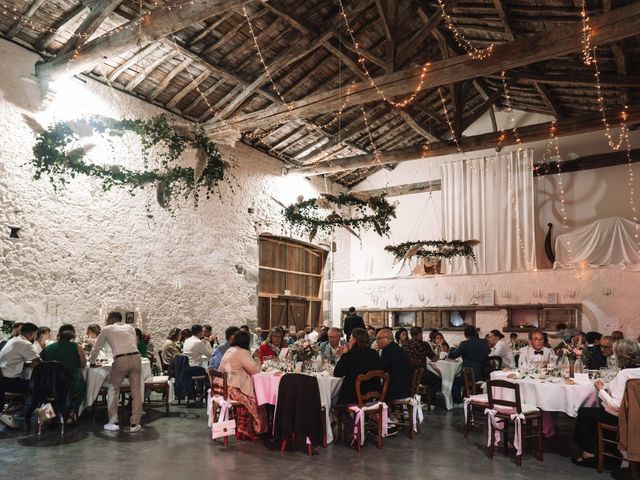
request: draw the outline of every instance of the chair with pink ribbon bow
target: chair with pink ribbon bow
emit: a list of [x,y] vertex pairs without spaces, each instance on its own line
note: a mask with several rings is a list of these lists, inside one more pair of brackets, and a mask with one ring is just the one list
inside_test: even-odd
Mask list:
[[543,442],[544,438],[542,424],[542,411],[535,406],[524,404],[521,401],[520,389],[518,384],[507,380],[489,380],[487,384],[488,401],[489,407],[485,410],[488,420],[488,435],[487,444],[490,458],[493,458],[495,447],[501,435],[505,453],[508,456],[508,440],[510,423],[514,425],[513,445],[516,451],[516,465],[521,466],[523,450],[523,441],[529,438],[536,439],[536,457],[539,461],[543,461]]

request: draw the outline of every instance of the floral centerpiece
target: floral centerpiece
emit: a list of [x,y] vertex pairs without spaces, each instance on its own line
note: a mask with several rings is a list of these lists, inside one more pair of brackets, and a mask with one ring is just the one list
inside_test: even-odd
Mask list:
[[566,345],[558,351],[559,356],[563,357],[565,356],[569,359],[572,364],[578,359],[576,358],[581,358],[582,363],[586,366],[589,362],[591,354],[591,350],[585,345],[579,343],[576,345],[572,344]]
[[289,347],[289,355],[291,355],[292,360],[296,362],[307,362],[312,360],[316,358],[320,353],[320,349],[318,344],[308,341],[301,342],[297,342]]

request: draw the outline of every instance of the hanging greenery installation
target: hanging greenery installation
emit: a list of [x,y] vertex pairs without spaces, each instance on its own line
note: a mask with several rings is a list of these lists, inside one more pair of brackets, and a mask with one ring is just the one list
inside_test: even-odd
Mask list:
[[480,243],[478,240],[469,240],[465,241],[455,240],[451,241],[439,240],[434,241],[418,241],[386,246],[385,250],[393,254],[396,260],[406,260],[413,257],[417,257],[435,259],[446,259],[450,260],[454,257],[458,256],[471,258],[475,262],[476,258],[472,247]]
[[[215,144],[205,134],[201,127],[191,128],[171,125],[165,115],[160,115],[147,120],[116,120],[100,116],[93,116],[87,119],[56,123],[45,129],[40,128],[33,151],[34,179],[39,179],[44,175],[48,176],[56,191],[65,187],[71,178],[81,175],[101,179],[103,191],[108,191],[115,187],[124,187],[133,195],[135,191],[154,184],[158,189],[159,200],[163,206],[168,207],[173,199],[180,194],[185,198],[193,197],[196,207],[202,188],[207,199],[216,191],[219,183],[225,179],[225,173],[229,166],[222,158]],[[71,147],[82,137],[88,137],[98,134],[107,138],[123,136],[129,132],[138,136],[142,147],[142,157],[147,168],[152,154],[157,167],[143,170],[132,170],[119,165],[99,165],[86,161],[86,156],[92,146]],[[176,165],[182,154],[189,149],[196,150],[201,167],[198,172],[193,168]]]
[[[311,240],[320,232],[329,233],[338,227],[347,228],[353,235],[358,236],[354,230],[367,230],[373,228],[379,236],[388,236],[390,228],[389,223],[390,219],[395,217],[396,205],[390,203],[382,196],[371,196],[359,193],[333,195],[326,193],[319,197],[307,200],[300,200],[296,203],[286,207],[283,213],[286,223],[290,224],[295,231],[308,234]],[[337,209],[348,208],[352,209],[349,215],[339,213]],[[327,210],[332,211],[327,216],[321,212]]]

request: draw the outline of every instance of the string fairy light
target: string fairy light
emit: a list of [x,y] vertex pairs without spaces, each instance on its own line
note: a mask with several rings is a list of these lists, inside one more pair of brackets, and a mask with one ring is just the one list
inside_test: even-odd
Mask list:
[[494,44],[490,44],[488,47],[480,49],[476,47],[468,40],[465,37],[458,29],[455,25],[451,16],[447,13],[445,5],[442,0],[437,0],[447,29],[451,32],[457,44],[466,51],[469,56],[476,60],[481,60],[487,58],[493,54]]
[[355,38],[355,32],[351,27],[342,0],[338,0],[341,15],[343,19],[352,42],[358,56],[358,61],[372,88],[374,88],[382,100],[394,107],[399,109],[403,109],[407,107],[415,101],[420,91],[422,91],[426,74],[430,66],[430,61],[424,64],[420,71],[418,83],[414,91],[407,97],[400,101],[395,101],[387,97],[385,93],[375,81],[366,66],[366,59],[361,50],[359,44]]
[[[522,141],[517,128],[515,116],[513,112],[512,104],[506,77],[506,72],[503,70],[501,73],[501,77],[505,102],[506,109],[509,116],[509,119],[514,138],[518,146],[518,150],[522,150]],[[504,127],[499,138],[500,143],[506,139],[506,135],[504,133]]]

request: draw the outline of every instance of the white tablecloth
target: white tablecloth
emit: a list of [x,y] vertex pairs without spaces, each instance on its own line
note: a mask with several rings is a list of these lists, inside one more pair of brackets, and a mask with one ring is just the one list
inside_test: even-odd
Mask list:
[[[85,398],[79,409],[79,414],[86,408],[91,407],[97,398],[101,388],[108,381],[111,365],[106,365],[100,367],[92,368],[88,367],[82,370],[82,374],[86,384],[86,391]],[[148,359],[142,359],[141,392],[140,398],[144,400],[144,381],[147,379],[152,377],[151,365]]]
[[458,360],[443,359],[436,362],[433,362],[427,359],[427,369],[432,372],[441,377],[442,380],[441,391],[445,399],[445,405],[448,410],[452,409],[454,404],[453,402],[452,393],[453,381],[455,377],[462,369],[462,361]]
[[[562,379],[545,380],[533,379],[509,379],[505,377],[511,372],[498,371],[491,374],[491,379],[502,379],[520,384],[521,402],[535,406],[546,412],[562,412],[571,417],[576,417],[579,407],[592,407],[598,405],[597,391],[593,385],[566,385]],[[501,389],[495,389],[494,392],[497,398],[514,400],[513,395],[509,398],[502,396],[500,390],[506,393],[511,392]]]
[[[343,379],[329,375],[319,374],[312,375],[317,379],[320,393],[321,405],[325,407],[326,417],[326,421],[327,443],[333,443],[333,438],[330,417],[330,406],[336,402],[342,383]],[[283,375],[276,375],[273,373],[260,373],[253,375],[253,380],[257,403],[260,405],[266,404],[277,405],[279,383]]]

